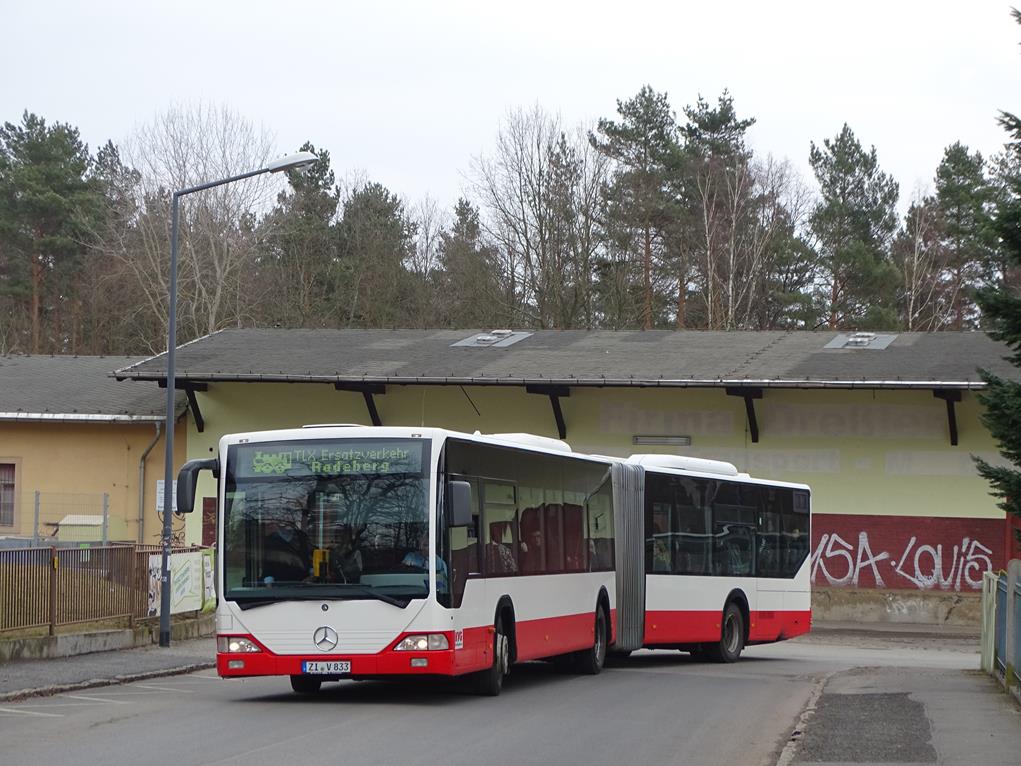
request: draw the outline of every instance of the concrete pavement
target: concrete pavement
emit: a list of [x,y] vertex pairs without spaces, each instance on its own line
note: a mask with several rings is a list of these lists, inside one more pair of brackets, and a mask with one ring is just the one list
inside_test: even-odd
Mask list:
[[[814,766],[818,764],[945,764],[949,766],[1017,766],[1021,759],[1021,708],[988,677],[978,671],[977,637],[970,630],[927,630],[925,626],[899,625],[821,624],[808,636],[781,644],[750,649],[745,672],[753,675],[771,671],[768,661],[783,658],[797,663],[801,679],[815,678],[815,689],[798,718],[798,707],[784,711],[793,733],[778,755],[780,766]],[[0,665],[0,702],[11,702],[24,697],[45,695],[166,675],[177,675],[214,666],[215,640],[210,638],[175,642],[170,648],[148,647],[55,659],[18,661]],[[696,672],[700,677],[725,679],[735,670],[717,666],[676,664],[666,652],[650,656],[640,656],[610,673],[649,679],[668,668]],[[223,688],[238,690],[236,682]],[[525,671],[525,679],[538,671]]]
[[99,652],[68,657],[11,661],[0,665],[0,701],[114,684],[146,678],[178,674],[213,667],[215,663],[215,638],[201,638],[172,642],[171,647],[163,648],[155,646]]

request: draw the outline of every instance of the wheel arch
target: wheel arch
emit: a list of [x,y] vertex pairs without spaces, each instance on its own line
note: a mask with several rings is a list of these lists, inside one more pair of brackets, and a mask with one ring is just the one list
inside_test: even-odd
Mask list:
[[731,603],[736,603],[742,613],[744,625],[744,642],[747,644],[750,629],[750,608],[748,598],[743,589],[739,588],[734,588],[730,592],[724,602],[721,612],[725,611],[727,606]]
[[516,625],[516,620],[513,602],[509,595],[505,594],[498,599],[494,613],[494,625],[497,618],[502,616],[510,647],[511,663],[516,662],[517,658]]
[[611,610],[608,592],[605,586],[601,586],[596,598],[596,608],[603,608],[606,620],[608,634],[607,637],[607,645],[612,647],[616,642],[616,632]]

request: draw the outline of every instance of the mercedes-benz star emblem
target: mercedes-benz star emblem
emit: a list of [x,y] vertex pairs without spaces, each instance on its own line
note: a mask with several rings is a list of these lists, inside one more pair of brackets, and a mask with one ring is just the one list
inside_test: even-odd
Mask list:
[[338,634],[332,627],[326,626],[322,626],[315,630],[313,637],[314,643],[319,650],[326,652],[333,650],[338,645]]

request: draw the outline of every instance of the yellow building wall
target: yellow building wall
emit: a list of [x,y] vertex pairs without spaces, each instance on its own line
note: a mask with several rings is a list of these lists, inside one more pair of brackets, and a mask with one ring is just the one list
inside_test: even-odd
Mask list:
[[[70,514],[103,515],[103,493],[109,496],[108,540],[137,542],[141,531],[146,543],[158,543],[161,536],[161,525],[156,512],[156,481],[164,476],[165,443],[163,434],[145,459],[144,533],[141,528],[139,506],[139,460],[156,435],[155,424],[92,424],[41,422],[0,422],[0,462],[16,464],[16,503],[13,527],[0,527],[0,536],[32,537],[35,524],[35,493],[40,491],[40,532],[46,535],[54,534],[61,519]],[[175,473],[187,455],[188,423],[179,420],[175,433]],[[55,536],[64,541],[95,539],[96,528],[66,526]]]
[[[813,487],[813,510],[820,514],[875,514],[1003,519],[984,482],[973,469],[972,453],[998,463],[996,447],[979,421],[980,406],[974,394],[966,391],[957,407],[959,446],[950,447],[946,403],[928,391],[814,390],[767,389],[755,405],[760,431],[760,443],[753,444],[747,429],[744,400],[717,389],[658,389],[576,388],[561,402],[568,430],[567,441],[578,451],[624,456],[637,452],[671,453],[726,460],[754,476],[807,483]],[[201,435],[189,424],[188,457],[205,458],[215,454],[218,437],[231,432],[292,427],[313,423],[369,423],[364,401],[360,393],[340,392],[326,384],[214,384],[197,395],[207,426]],[[556,427],[549,398],[506,387],[389,386],[385,395],[374,397],[384,425],[438,426],[471,432],[528,432],[556,438]],[[634,446],[631,438],[640,435],[690,435],[693,444],[686,448]],[[188,519],[189,542],[201,539],[201,519],[197,512]],[[198,497],[215,495],[212,478],[204,472],[198,488]]]

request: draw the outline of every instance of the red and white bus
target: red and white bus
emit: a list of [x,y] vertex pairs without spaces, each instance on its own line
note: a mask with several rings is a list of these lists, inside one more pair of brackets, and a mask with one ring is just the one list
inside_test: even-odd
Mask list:
[[224,436],[216,459],[187,462],[178,477],[178,508],[192,510],[197,471],[211,469],[219,482],[218,544],[217,669],[223,677],[283,675],[298,693],[315,693],[323,681],[398,675],[470,676],[481,694],[498,694],[513,663],[548,658],[584,673],[599,673],[609,651],[671,647],[733,662],[747,643],[774,641],[808,631],[810,617],[808,571],[809,494],[806,486],[753,480],[727,464],[667,456],[633,456],[627,460],[579,454],[561,441],[523,434],[471,435],[435,428],[320,426]]

